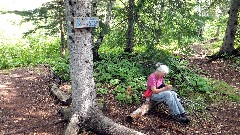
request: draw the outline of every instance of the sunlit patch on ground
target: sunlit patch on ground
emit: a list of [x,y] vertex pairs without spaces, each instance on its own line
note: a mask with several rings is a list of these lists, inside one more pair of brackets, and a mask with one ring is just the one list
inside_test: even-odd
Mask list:
[[22,79],[29,80],[36,80],[36,77],[29,76],[31,77],[25,77]]
[[14,90],[15,89],[11,86],[11,82],[4,82],[6,83],[0,82],[4,84],[0,84],[0,100],[5,101],[3,100],[8,101],[10,101],[12,97],[15,97],[16,96],[16,92],[12,90]]

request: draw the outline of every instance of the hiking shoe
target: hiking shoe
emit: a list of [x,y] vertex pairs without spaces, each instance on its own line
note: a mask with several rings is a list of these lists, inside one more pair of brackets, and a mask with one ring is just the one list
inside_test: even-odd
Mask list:
[[184,118],[185,118],[185,122],[183,122],[188,124],[190,121],[190,119],[185,115],[187,114],[183,113],[179,115]]
[[173,118],[175,120],[182,123],[189,123],[190,122],[189,118],[185,117],[187,116],[183,117],[180,115],[174,115]]
[[130,116],[127,116],[126,119],[127,122],[131,124],[132,124],[133,120],[134,119]]
[[180,116],[185,117],[187,116],[185,115],[187,114],[183,113],[181,114],[180,115]]

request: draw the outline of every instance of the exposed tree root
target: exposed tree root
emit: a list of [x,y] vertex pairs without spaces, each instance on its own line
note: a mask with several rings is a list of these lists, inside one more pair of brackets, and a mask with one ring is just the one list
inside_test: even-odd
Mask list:
[[206,56],[210,59],[205,63],[209,63],[218,59],[221,59],[226,58],[227,59],[232,56],[235,57],[239,57],[240,55],[240,47],[238,47],[238,48],[234,50],[234,51],[230,53],[226,52],[219,52],[210,56]]
[[[143,135],[143,133],[141,133],[132,129],[126,127],[122,125],[115,123],[114,121],[107,117],[102,114],[100,110],[93,113],[89,119],[80,121],[84,123],[81,123],[79,122],[77,114],[73,115],[71,106],[68,108],[62,108],[59,112],[63,117],[64,118],[69,118],[70,122],[67,129],[65,134],[73,135],[78,133],[81,128],[84,128],[92,131],[99,134],[110,135],[120,135],[118,134],[125,135]],[[77,126],[80,125],[82,126]]]

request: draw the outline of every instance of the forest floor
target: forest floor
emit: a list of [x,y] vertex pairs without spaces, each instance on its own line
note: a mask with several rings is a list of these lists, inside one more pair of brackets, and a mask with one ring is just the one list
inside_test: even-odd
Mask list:
[[[4,134],[11,133],[9,134],[52,135],[62,135],[66,127],[66,123],[62,123],[55,125],[50,125],[61,118],[57,112],[60,108],[60,106],[51,95],[49,91],[49,85],[52,81],[49,69],[43,66],[39,66],[32,68],[18,68],[10,70],[4,70],[0,71],[0,134]],[[160,104],[159,108],[152,111],[147,115],[136,121],[131,125],[125,122],[125,117],[140,106],[136,105],[124,105],[115,100],[113,95],[107,95],[105,98],[107,109],[105,109],[104,113],[115,121],[126,126],[147,134],[153,135],[166,134],[236,134],[236,135],[240,134],[240,112],[239,114],[240,107],[239,103],[227,101],[222,101],[208,104],[206,112],[201,116],[198,112],[192,113],[188,113],[192,121],[189,125],[184,125],[174,121],[168,113],[166,106]],[[208,77],[224,81],[233,86],[239,96],[240,83],[240,68],[230,61],[217,60],[208,64],[203,64],[207,59],[203,57],[206,53],[201,51],[203,49],[197,50],[200,47],[195,45],[196,55],[189,58],[193,69],[205,70],[201,75]],[[84,132],[80,135],[95,134],[91,132]],[[61,87],[69,87],[69,85],[67,84]],[[20,133],[14,133],[18,131],[23,131]],[[37,128],[30,128],[32,127],[39,127]]]
[[[27,134],[33,135],[37,134],[46,135],[61,135],[63,132],[65,127],[63,123],[57,125],[47,126],[30,130],[29,128],[35,126],[39,127],[46,124],[49,124],[61,118],[57,114],[57,112],[60,107],[58,104],[55,104],[55,99],[51,97],[48,86],[51,82],[49,70],[42,66],[32,68],[18,68],[11,70],[4,70],[0,71],[0,131],[0,135],[8,133],[12,135],[19,134]],[[21,133],[14,133],[21,130],[27,130]]]

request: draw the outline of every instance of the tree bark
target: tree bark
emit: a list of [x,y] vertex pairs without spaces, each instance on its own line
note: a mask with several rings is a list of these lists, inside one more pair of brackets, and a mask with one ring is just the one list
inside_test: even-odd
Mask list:
[[92,130],[97,133],[109,135],[108,134],[124,135],[135,134],[143,134],[136,131],[120,125],[114,122],[108,118],[104,116],[98,108],[96,101],[96,92],[94,88],[93,69],[93,55],[92,51],[93,43],[92,36],[90,28],[76,29],[73,27],[74,23],[73,17],[91,17],[91,5],[90,0],[66,0],[67,16],[68,39],[70,59],[70,73],[72,89],[72,116],[65,132],[65,135],[77,135],[80,129],[88,129]]
[[126,45],[125,52],[127,52],[131,53],[133,50],[134,42],[133,44],[134,29],[134,10],[135,4],[134,0],[129,0],[127,10],[128,8],[128,27],[126,37]]
[[240,5],[240,1],[238,0],[232,0],[231,3],[231,4],[229,12],[228,24],[225,32],[225,35],[222,46],[220,50],[220,54],[222,54],[226,53],[232,55],[235,49],[234,48],[234,42],[237,28],[238,22],[238,13]]
[[198,37],[202,39],[203,37],[203,35],[205,27],[205,22],[203,21],[202,23],[201,21],[201,25],[199,30]]
[[109,2],[108,0],[106,12],[104,20],[104,23],[109,25],[110,23],[111,17],[111,13],[112,9],[115,4],[116,0],[110,0]]

